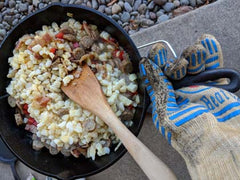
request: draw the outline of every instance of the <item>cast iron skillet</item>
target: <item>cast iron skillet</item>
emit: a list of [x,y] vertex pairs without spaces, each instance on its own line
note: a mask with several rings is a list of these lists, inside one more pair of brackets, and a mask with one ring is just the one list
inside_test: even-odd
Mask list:
[[[61,155],[52,156],[45,148],[39,152],[33,150],[31,146],[31,134],[27,133],[24,129],[16,126],[13,114],[14,114],[14,109],[9,106],[6,98],[0,99],[0,129],[1,137],[11,151],[25,164],[31,168],[43,174],[61,179],[72,179],[89,176],[104,170],[118,160],[126,151],[122,145],[116,152],[113,151],[114,147],[109,155],[98,157],[93,161],[90,159],[69,157],[67,158]],[[9,67],[7,58],[13,56],[12,52],[18,39],[25,34],[34,32],[42,28],[42,25],[51,25],[52,22],[56,22],[59,24],[70,19],[65,13],[69,12],[74,14],[73,18],[81,22],[85,20],[89,23],[97,25],[99,29],[109,32],[129,54],[132,61],[135,73],[138,73],[138,63],[140,56],[137,49],[132,41],[125,31],[115,22],[101,13],[83,6],[59,4],[55,3],[30,15],[19,23],[8,35],[4,40],[1,46],[0,51],[1,66],[0,67],[0,96],[6,94],[5,89],[11,80],[6,78]],[[142,125],[148,104],[148,98],[144,92],[140,94],[141,96],[141,103],[137,109],[133,120],[134,124],[130,129],[137,136],[142,126]]]
[[[89,176],[97,173],[105,169],[117,161],[126,151],[122,145],[116,152],[113,152],[113,147],[110,155],[99,157],[98,156],[94,162],[90,159],[82,158],[77,159],[72,157],[65,157],[61,155],[52,156],[45,148],[39,152],[33,150],[31,146],[31,134],[26,132],[24,129],[16,126],[13,114],[14,114],[14,109],[9,106],[5,97],[6,92],[5,89],[11,80],[6,78],[9,67],[7,58],[13,56],[12,51],[15,47],[15,43],[19,38],[25,34],[34,32],[42,28],[42,25],[51,25],[52,22],[56,22],[59,24],[70,19],[65,13],[69,12],[74,14],[73,18],[79,21],[85,20],[89,23],[97,25],[99,29],[109,32],[120,44],[128,53],[133,64],[134,72],[139,73],[138,67],[140,56],[136,47],[125,31],[114,21],[98,11],[86,7],[75,5],[69,5],[57,3],[54,3],[49,6],[33,13],[24,19],[16,26],[11,31],[3,41],[0,47],[0,57],[1,61],[0,72],[0,133],[1,137],[10,150],[25,164],[31,168],[43,174],[61,179],[72,179]],[[145,91],[140,93],[141,97],[141,103],[138,107],[133,120],[134,124],[130,129],[137,136],[142,126],[146,111],[149,104],[149,99]],[[214,70],[212,71],[205,72],[193,77],[187,77],[180,81],[174,82],[174,88],[177,89],[181,87],[197,84],[203,84],[202,78],[205,77],[203,81],[210,80],[214,80],[215,74],[219,71]],[[239,73],[233,70],[222,69],[220,74],[222,75],[216,78],[227,77],[231,79],[231,86],[221,87],[233,92],[238,91],[240,82]],[[223,75],[227,73],[228,76]],[[139,85],[140,87],[140,81],[138,81]]]

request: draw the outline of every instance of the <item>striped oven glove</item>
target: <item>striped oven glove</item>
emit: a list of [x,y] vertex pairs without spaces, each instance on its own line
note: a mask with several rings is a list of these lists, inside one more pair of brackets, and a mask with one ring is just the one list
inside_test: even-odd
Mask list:
[[[162,57],[164,61],[158,61],[153,59],[143,58],[140,63],[140,71],[146,85],[147,90],[151,99],[153,108],[152,113],[153,122],[158,130],[177,151],[181,154],[185,161],[192,179],[240,179],[240,101],[237,96],[224,90],[208,86],[195,86],[187,87],[174,91],[171,83],[158,65],[164,68],[164,64],[158,64],[162,62],[167,63],[167,55]],[[208,63],[203,59],[205,69],[212,69],[217,68],[217,64],[222,67],[222,63],[216,58]],[[164,46],[158,46],[162,49],[156,49],[157,57],[160,57],[159,52],[167,51]],[[196,58],[199,51],[191,52],[191,57],[194,52]],[[209,49],[203,49],[208,57]],[[209,45],[214,49],[214,43]],[[187,65],[185,69],[189,70]],[[192,65],[187,59],[188,63]],[[189,69],[195,69],[193,67]],[[216,41],[214,37],[215,44]]]

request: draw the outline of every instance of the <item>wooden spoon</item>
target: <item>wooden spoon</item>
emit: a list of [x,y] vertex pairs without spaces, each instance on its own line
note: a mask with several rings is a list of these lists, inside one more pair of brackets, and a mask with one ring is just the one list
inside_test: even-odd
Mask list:
[[172,171],[145,146],[136,136],[132,134],[124,124],[120,121],[112,110],[108,103],[104,94],[103,93],[99,83],[94,74],[88,66],[84,64],[80,77],[73,80],[66,86],[62,86],[61,88],[66,95],[71,99],[77,103],[83,108],[93,113],[104,121],[114,132],[134,159],[142,169],[149,179],[153,180],[166,179],[176,179],[176,178]]

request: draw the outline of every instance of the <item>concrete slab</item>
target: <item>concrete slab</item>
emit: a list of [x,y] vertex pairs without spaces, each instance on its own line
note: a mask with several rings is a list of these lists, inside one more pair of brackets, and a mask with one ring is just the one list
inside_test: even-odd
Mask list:
[[[225,67],[240,69],[240,63],[238,63],[238,59],[240,56],[240,35],[239,31],[240,27],[240,18],[239,13],[240,5],[239,0],[220,0],[215,3],[201,8],[173,19],[164,23],[151,27],[144,31],[135,34],[131,37],[138,46],[158,39],[165,39],[172,45],[178,55],[179,55],[184,48],[194,43],[194,42],[202,33],[209,33],[214,35],[220,42],[222,46],[225,63]],[[185,163],[179,154],[172,148],[166,142],[153,125],[150,114],[148,115],[145,120],[143,127],[140,133],[139,138],[160,158],[172,169],[179,179],[189,180],[190,178]],[[104,180],[108,179],[113,180],[120,180],[124,179],[131,180],[145,180],[147,178],[133,160],[128,153],[124,157],[111,167],[103,172],[88,178],[90,180]],[[0,164],[0,175],[0,180],[12,180],[10,169],[6,165]],[[26,179],[26,175],[30,170],[19,162],[17,169],[21,176],[21,179]],[[38,177],[38,180],[44,180],[45,177],[35,172],[32,173]],[[141,50],[142,56],[146,55],[148,48],[146,48]],[[239,91],[237,94],[240,95]]]

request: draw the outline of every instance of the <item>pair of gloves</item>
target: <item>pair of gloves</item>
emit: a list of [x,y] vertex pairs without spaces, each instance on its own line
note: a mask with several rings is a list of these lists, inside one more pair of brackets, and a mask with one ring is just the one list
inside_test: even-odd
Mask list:
[[208,86],[212,84],[222,84],[226,83],[226,79],[221,79],[215,82],[207,82],[205,86],[192,86],[174,90],[170,79],[178,80],[189,74],[197,74],[205,70],[215,69],[223,67],[223,59],[221,47],[218,41],[212,35],[206,34],[200,37],[194,45],[184,50],[179,60],[168,60],[166,47],[160,43],[153,46],[149,52],[148,58],[143,58],[140,63],[140,72],[146,86],[146,88],[152,102],[152,115],[153,123],[169,144],[179,152],[184,159],[192,179],[240,179],[240,101],[237,96],[225,90]]

